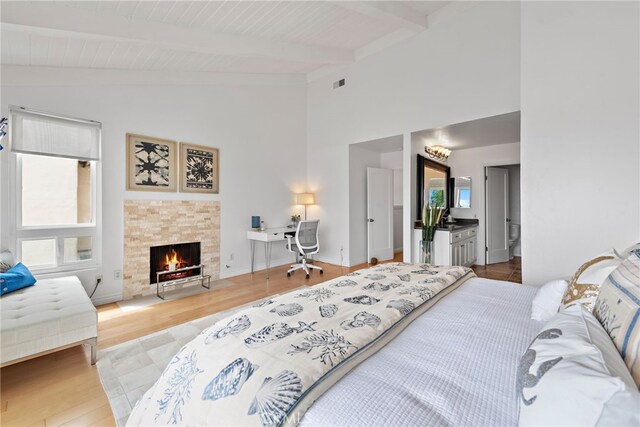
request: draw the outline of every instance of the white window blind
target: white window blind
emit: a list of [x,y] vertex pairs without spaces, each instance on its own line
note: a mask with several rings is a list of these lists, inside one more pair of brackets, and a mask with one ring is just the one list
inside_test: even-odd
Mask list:
[[45,155],[83,160],[100,160],[100,144],[101,124],[93,121],[61,117],[23,109],[18,107],[12,107],[10,111],[11,115],[11,150],[16,153]]

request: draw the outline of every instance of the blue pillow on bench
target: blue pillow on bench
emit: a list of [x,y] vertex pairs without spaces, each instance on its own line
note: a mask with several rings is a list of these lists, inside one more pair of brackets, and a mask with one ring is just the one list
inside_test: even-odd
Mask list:
[[28,268],[21,263],[17,263],[16,265],[4,273],[0,273],[0,296],[20,289],[34,285],[36,283],[36,279],[28,269]]

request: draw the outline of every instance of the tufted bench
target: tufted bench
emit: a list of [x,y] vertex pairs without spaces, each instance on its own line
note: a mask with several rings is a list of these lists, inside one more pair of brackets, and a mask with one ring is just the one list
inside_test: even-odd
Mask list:
[[85,343],[91,344],[91,363],[95,365],[97,340],[97,312],[78,278],[74,276],[40,280],[33,286],[8,294],[0,298],[1,323],[0,328],[0,366],[5,366],[53,352]]

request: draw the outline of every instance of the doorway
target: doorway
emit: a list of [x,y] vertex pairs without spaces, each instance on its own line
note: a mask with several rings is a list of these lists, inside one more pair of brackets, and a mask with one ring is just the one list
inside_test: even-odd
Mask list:
[[394,253],[393,201],[393,170],[381,168],[367,168],[367,257],[370,262],[374,259],[381,261],[393,259]]
[[485,166],[485,239],[486,243],[485,254],[485,261],[486,265],[508,263],[512,265],[521,264],[521,226],[520,203],[520,164],[498,166]]
[[403,135],[401,135],[349,145],[349,265],[352,266],[370,262],[373,256],[379,261],[389,260],[402,255],[403,239]]

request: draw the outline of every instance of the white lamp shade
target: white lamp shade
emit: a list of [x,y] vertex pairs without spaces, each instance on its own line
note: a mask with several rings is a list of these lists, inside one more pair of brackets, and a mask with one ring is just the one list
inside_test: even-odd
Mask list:
[[311,205],[315,203],[315,197],[313,193],[299,193],[301,194],[296,194],[296,204],[301,205]]

